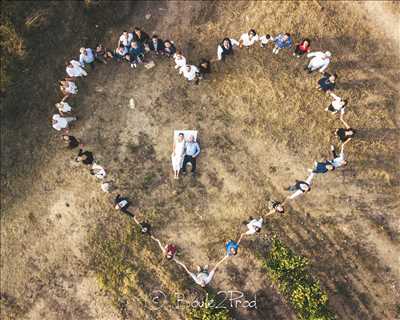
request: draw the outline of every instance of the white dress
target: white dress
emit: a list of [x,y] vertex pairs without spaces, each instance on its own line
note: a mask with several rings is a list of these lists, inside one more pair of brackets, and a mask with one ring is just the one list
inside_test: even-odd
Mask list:
[[185,142],[183,139],[180,143],[178,140],[175,143],[175,151],[174,149],[175,157],[173,153],[171,156],[173,169],[174,171],[178,171],[182,168],[185,150]]

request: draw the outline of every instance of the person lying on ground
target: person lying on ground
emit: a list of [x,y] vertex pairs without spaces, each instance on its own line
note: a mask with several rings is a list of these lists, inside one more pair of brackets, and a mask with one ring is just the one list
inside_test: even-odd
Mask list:
[[131,41],[135,41],[141,44],[141,45],[144,49],[144,46],[149,44],[150,40],[150,38],[148,34],[140,29],[139,27],[135,27],[134,29],[133,36],[133,40]]
[[238,242],[239,244],[244,236],[247,235],[252,235],[260,232],[262,227],[263,222],[263,218],[261,217],[258,219],[254,219],[251,217],[250,216],[249,221],[246,226],[247,226],[248,230],[244,233],[241,234],[239,239]]
[[102,182],[101,185],[101,190],[106,193],[110,193],[112,188],[112,184],[111,181],[104,181],[106,182]]
[[151,231],[151,225],[149,223],[145,222],[141,222],[140,224],[139,222],[140,229],[141,227],[141,232],[142,234],[146,234],[150,235]]
[[292,41],[291,37],[289,33],[284,33],[286,34],[280,34],[276,37],[274,39],[275,46],[273,50],[274,55],[275,54],[278,54],[281,49],[290,48],[292,45]]
[[174,173],[174,179],[178,179],[179,178],[179,174],[183,164],[185,152],[185,146],[184,135],[183,133],[179,133],[177,139],[174,140],[173,147],[172,156],[171,154],[172,165]]
[[107,64],[107,60],[111,59],[115,56],[114,55],[111,50],[106,49],[102,44],[98,44],[96,47],[95,52],[95,59],[100,62],[104,64]]
[[288,200],[291,200],[303,194],[304,193],[309,192],[311,189],[312,180],[315,174],[313,173],[311,173],[307,178],[305,181],[302,181],[296,180],[296,183],[293,185],[288,187],[287,190],[294,193],[292,195],[287,197]]
[[327,160],[323,162],[319,162],[315,161],[314,163],[314,167],[312,169],[308,169],[308,171],[317,174],[323,174],[328,172],[329,171],[333,171],[335,168],[331,162]]
[[206,59],[202,58],[198,66],[199,71],[198,78],[202,80],[203,78],[204,80],[205,75],[210,73],[211,72],[210,61]]
[[137,64],[139,64],[143,63],[144,59],[144,50],[142,44],[139,42],[133,41],[132,40],[131,45],[128,51],[128,55],[126,55],[126,59],[129,61],[132,68],[136,68],[137,66]]
[[118,49],[121,45],[124,46],[127,50],[130,46],[130,44],[133,38],[133,34],[128,32],[124,30],[120,37],[119,38],[117,45],[117,47]]
[[195,176],[196,166],[196,159],[197,157],[200,153],[200,148],[198,143],[194,140],[194,136],[190,135],[188,139],[189,140],[185,142],[185,154],[182,167],[182,173],[185,174],[186,172],[186,167],[188,163],[191,163],[192,167],[191,171],[193,176]]
[[229,240],[225,245],[227,254],[225,255],[230,256],[235,256],[237,254],[239,246],[239,243],[232,240]]
[[343,114],[341,114],[340,119],[343,124],[344,124],[345,128],[340,128],[335,131],[335,133],[341,143],[344,143],[351,140],[354,136],[356,132],[355,131],[355,130],[348,125],[343,118]]
[[62,101],[60,102],[55,104],[55,105],[58,110],[60,115],[63,116],[72,112],[72,107],[66,102]]
[[254,29],[251,29],[247,32],[242,34],[239,40],[239,47],[241,48],[245,47],[248,48],[254,44],[259,40],[259,37]]
[[267,34],[266,35],[260,36],[259,39],[260,43],[260,47],[263,48],[267,47],[268,43],[273,42],[274,40],[274,38],[270,36],[272,35]]
[[293,56],[296,56],[298,58],[304,55],[304,54],[309,53],[311,49],[310,44],[310,40],[306,38],[307,39],[303,39],[298,45],[297,44],[294,51]]
[[155,34],[154,34],[149,44],[149,49],[156,54],[163,54],[164,48],[164,42]]
[[217,46],[217,59],[220,61],[224,61],[227,55],[233,55],[234,51],[233,50],[234,46],[239,46],[239,42],[236,40],[232,38],[224,38],[221,43]]
[[63,134],[62,139],[67,146],[68,149],[73,149],[79,146],[80,141],[73,136],[71,135],[64,135]]
[[114,56],[115,59],[119,62],[121,62],[125,60],[129,60],[125,57],[129,56],[128,52],[128,48],[123,45],[120,45],[116,50]]
[[70,125],[70,123],[78,119],[75,117],[63,117],[58,114],[54,114],[52,118],[52,125],[55,130],[59,131],[68,129]]
[[171,57],[176,53],[176,49],[174,44],[173,42],[169,40],[165,40],[164,43],[164,45],[163,54],[167,56],[167,57]]
[[119,195],[118,193],[114,201],[116,211],[117,210],[119,210],[124,213],[131,217],[135,217],[134,216],[131,212],[128,211],[130,204],[129,200],[125,197],[121,197],[120,193]]
[[186,58],[185,58],[180,50],[177,50],[175,54],[173,56],[175,63],[175,69],[179,69],[185,66],[186,66]]
[[103,179],[106,177],[106,172],[104,168],[98,164],[97,164],[94,162],[91,169],[90,170],[90,174],[95,176],[97,178],[102,180]]
[[327,51],[325,52],[312,52],[307,54],[307,58],[312,58],[309,63],[305,68],[308,72],[309,73],[311,73],[317,70],[322,73],[324,73],[328,66],[330,62],[331,56],[331,52]]
[[188,274],[194,281],[195,283],[204,288],[206,286],[211,282],[219,265],[227,258],[227,256],[223,256],[225,257],[219,261],[211,271],[208,271],[208,265],[204,266],[203,268],[199,266],[197,268],[197,274],[190,272],[184,263],[176,259],[173,260],[178,264],[181,265]]
[[60,89],[63,95],[61,102],[63,102],[67,99],[72,95],[76,95],[78,93],[78,89],[75,83],[76,82],[74,82],[70,80],[61,80],[60,83]]
[[331,160],[330,161],[335,168],[339,168],[340,167],[345,166],[349,163],[347,162],[349,161],[345,160],[344,149],[345,144],[349,142],[350,140],[350,139],[346,141],[341,145],[341,149],[340,154],[337,154],[334,145],[331,145],[331,150],[333,159]]
[[326,72],[325,72],[322,78],[318,81],[318,85],[317,89],[324,92],[329,93],[331,93],[335,88],[336,83],[335,82],[337,78],[337,74],[336,73],[332,74],[332,75]]
[[271,199],[268,203],[268,208],[269,212],[265,214],[265,218],[266,217],[275,213],[283,214],[285,212],[284,205],[284,204],[278,201],[272,200]]
[[83,48],[83,46],[80,50],[79,62],[81,67],[83,68],[87,65],[91,66],[93,69],[94,67],[95,56],[93,50],[90,48]]
[[160,248],[167,260],[171,260],[174,259],[177,251],[177,249],[176,245],[172,244],[168,244],[164,246],[161,244],[160,240],[151,235],[151,238],[158,243],[158,244]]
[[90,151],[83,151],[82,146],[79,150],[78,154],[75,160],[78,162],[81,162],[86,165],[92,165],[94,161],[94,157],[92,152]]
[[[185,66],[180,68],[179,73],[180,74],[181,74],[189,81],[197,80],[197,74],[198,76],[199,71],[197,67],[193,65],[187,65]],[[195,82],[197,85],[197,81]]]
[[81,66],[79,62],[75,60],[72,60],[66,63],[66,72],[68,75],[70,77],[74,79],[80,77],[85,77],[87,76],[87,72]]
[[334,98],[332,102],[325,110],[335,114],[339,112],[343,115],[345,111],[345,108],[348,102],[348,100],[344,100],[336,95],[334,93],[330,92],[330,95]]

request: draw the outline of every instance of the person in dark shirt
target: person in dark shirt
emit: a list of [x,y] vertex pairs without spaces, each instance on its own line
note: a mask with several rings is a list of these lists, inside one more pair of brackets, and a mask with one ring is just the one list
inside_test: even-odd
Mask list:
[[64,142],[67,146],[68,149],[73,149],[79,146],[79,140],[74,137],[74,136],[67,135],[63,135],[62,138]]
[[149,223],[145,222],[142,222],[138,225],[140,225],[142,235],[143,234],[150,234],[151,230],[151,226]]
[[162,54],[164,50],[164,43],[158,36],[154,34],[149,44],[149,49],[156,54]]
[[79,152],[77,158],[76,156],[76,161],[79,162],[81,162],[86,165],[92,165],[94,161],[94,158],[92,152],[88,151],[84,151],[81,149],[79,149]]
[[333,171],[335,168],[333,164],[329,161],[327,160],[323,162],[315,162],[314,165],[313,169],[309,169],[310,172],[317,173],[322,173],[320,174],[326,173],[329,171]]
[[203,79],[205,75],[210,73],[211,72],[210,61],[206,59],[202,58],[204,59],[201,59],[199,64],[198,67],[199,71],[199,75],[198,77],[199,79]]
[[332,75],[326,72],[325,72],[323,77],[318,81],[318,85],[317,89],[321,91],[329,93],[333,91],[335,88],[336,83],[335,82],[337,78],[337,74],[336,73]]
[[352,128],[344,121],[343,116],[342,114],[340,118],[345,127],[346,128],[340,128],[335,131],[336,136],[337,136],[341,143],[345,143],[347,141],[352,139],[355,135],[356,131]]
[[148,34],[140,29],[139,27],[135,27],[134,29],[133,36],[133,41],[139,42],[143,47],[146,43],[147,45],[150,41],[150,38]]
[[169,40],[165,40],[164,43],[164,47],[163,52],[166,56],[170,57],[174,55],[176,53],[176,49],[173,43]]
[[129,200],[125,197],[121,197],[120,193],[119,195],[118,193],[114,201],[116,211],[117,210],[119,210],[124,213],[131,217],[135,217],[134,216],[131,212],[128,211],[130,204]]
[[127,58],[130,63],[132,68],[137,66],[137,64],[142,63],[144,59],[144,50],[142,45],[140,42],[132,41],[131,44],[130,49],[129,47],[128,54],[129,54]]

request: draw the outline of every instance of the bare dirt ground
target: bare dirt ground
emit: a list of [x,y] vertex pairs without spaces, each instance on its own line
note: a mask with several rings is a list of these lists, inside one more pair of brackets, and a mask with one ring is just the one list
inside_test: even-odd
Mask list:
[[[307,77],[302,70],[305,61],[295,61],[285,53],[273,57],[269,50],[255,48],[250,52],[240,51],[225,64],[212,67],[215,74],[198,86],[189,85],[173,70],[172,61],[155,58],[156,67],[150,70],[132,70],[126,65],[99,66],[86,81],[79,83],[80,96],[71,102],[77,108],[80,121],[73,129],[111,174],[121,192],[130,196],[139,210],[138,217],[149,219],[157,236],[178,245],[180,258],[193,268],[197,264],[212,264],[223,255],[224,241],[235,237],[245,227],[240,223],[250,215],[256,216],[260,204],[267,198],[283,198],[286,194],[283,188],[296,179],[304,178],[313,160],[327,156],[339,122],[322,111],[330,100],[314,90],[318,77]],[[346,150],[350,163],[349,167],[322,178],[317,176],[312,193],[295,201],[284,216],[271,218],[259,238],[244,241],[239,255],[222,266],[213,283],[212,290],[242,290],[249,299],[257,296],[257,310],[241,308],[232,309],[235,319],[295,319],[295,316],[266,277],[255,255],[263,251],[270,235],[276,234],[300,254],[307,256],[311,261],[314,274],[328,292],[331,307],[341,319],[394,319],[398,318],[400,283],[399,237],[400,227],[398,195],[399,187],[399,160],[398,42],[381,20],[386,7],[371,10],[371,4],[317,2],[299,3],[209,3],[143,3],[141,11],[153,14],[150,20],[133,18],[125,27],[140,24],[150,33],[156,31],[164,38],[174,38],[191,61],[214,56],[217,40],[226,35],[238,36],[250,27],[273,34],[293,30],[296,38],[306,35],[314,39],[313,48],[333,51],[332,70],[339,72],[338,93],[349,97],[351,103],[346,118],[358,132],[358,137]],[[99,186],[84,168],[74,166],[72,154],[60,150],[48,158],[28,196],[21,201],[3,208],[1,236],[1,285],[2,317],[13,319],[166,319],[185,318],[183,310],[175,309],[168,303],[158,310],[148,301],[154,290],[163,290],[173,297],[175,292],[192,292],[194,287],[182,270],[162,260],[156,248],[146,239],[136,239],[131,221],[110,209],[111,198],[100,193]],[[170,161],[172,131],[177,128],[199,129],[202,150],[198,178],[185,177],[179,181],[171,180]],[[106,240],[115,245],[111,254],[119,257],[130,284],[123,283],[118,295],[103,289],[95,256],[103,257]],[[106,42],[114,43],[121,29],[109,31]],[[388,13],[392,22],[396,26],[396,11]],[[135,109],[128,107],[131,97],[135,102]]]

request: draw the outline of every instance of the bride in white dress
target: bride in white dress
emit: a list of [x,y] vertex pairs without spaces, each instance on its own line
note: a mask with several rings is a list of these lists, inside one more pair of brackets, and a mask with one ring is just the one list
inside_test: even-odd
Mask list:
[[183,133],[179,133],[178,138],[174,142],[173,147],[173,151],[171,156],[173,169],[174,171],[174,179],[178,179],[179,177],[179,172],[182,167],[185,151],[185,144],[184,135]]

